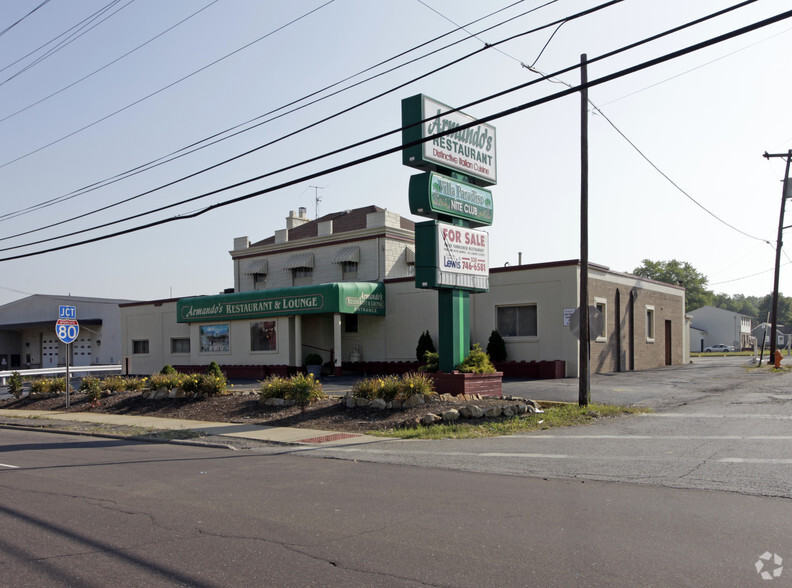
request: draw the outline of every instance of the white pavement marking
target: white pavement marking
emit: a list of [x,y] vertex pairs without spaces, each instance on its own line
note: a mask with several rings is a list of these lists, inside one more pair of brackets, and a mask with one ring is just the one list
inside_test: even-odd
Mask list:
[[13,469],[19,469],[20,466],[17,466],[8,464],[4,464],[0,463],[0,467],[3,467]]
[[792,464],[792,459],[757,458],[722,458],[717,461],[724,463],[734,463],[757,464],[775,464],[788,465]]
[[646,418],[655,417],[670,418],[725,418],[748,419],[760,419],[783,420],[792,420],[792,415],[764,414],[745,414],[747,413],[731,414],[703,413],[644,413],[639,416]]

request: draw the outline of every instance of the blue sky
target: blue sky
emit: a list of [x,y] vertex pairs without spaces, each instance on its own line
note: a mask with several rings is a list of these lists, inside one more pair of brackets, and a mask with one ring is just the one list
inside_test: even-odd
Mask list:
[[[532,9],[537,10],[474,38],[450,23],[465,24],[513,3],[434,0],[368,1],[140,0],[59,2],[50,1],[0,36],[0,173],[0,249],[3,257],[36,251],[195,210],[399,144],[399,135],[269,178],[113,227],[39,245],[27,244],[144,212],[251,178],[400,127],[400,99],[419,93],[458,106],[539,77],[525,66],[547,73],[577,64],[582,52],[592,58],[731,5],[721,0],[646,2],[627,0],[562,26],[542,52],[555,26],[496,46],[329,121],[211,171],[113,208],[47,229],[41,228],[111,205],[274,140],[496,42],[598,5],[584,1],[521,2],[467,29],[472,33]],[[732,40],[591,89],[589,98],[620,131],[594,109],[589,116],[590,178],[590,260],[618,271],[631,271],[644,259],[688,261],[708,277],[714,291],[764,296],[772,289],[775,244],[784,161],[763,159],[763,152],[782,153],[792,147],[791,81],[785,61],[792,39],[792,18]],[[0,305],[32,293],[151,299],[216,293],[234,284],[229,252],[236,236],[264,239],[282,227],[289,211],[305,205],[310,216],[329,212],[375,204],[409,217],[407,186],[412,171],[393,155],[182,221],[67,250],[0,263]],[[542,262],[579,257],[579,95],[572,95],[494,122],[498,135],[498,185],[493,187],[494,223],[490,229],[490,265]],[[447,32],[449,36],[388,64],[394,66],[458,40],[456,45],[200,151],[111,185],[25,214],[16,213],[140,165],[276,109]],[[591,80],[789,10],[787,1],[762,0],[724,16],[590,66]],[[576,71],[467,110],[478,118],[554,93],[580,81]],[[44,51],[28,54],[107,6],[106,20],[23,72]],[[31,12],[42,0],[0,3],[0,31]],[[792,296],[792,262],[784,252],[780,290]],[[119,58],[200,10],[194,16],[125,57]],[[687,194],[659,174],[636,148]],[[365,79],[358,75],[334,90]]]

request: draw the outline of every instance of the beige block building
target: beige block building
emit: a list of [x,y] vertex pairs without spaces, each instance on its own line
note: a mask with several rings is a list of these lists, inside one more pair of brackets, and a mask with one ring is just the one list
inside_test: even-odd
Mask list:
[[[265,373],[300,368],[309,353],[317,353],[338,372],[354,364],[382,370],[381,362],[414,362],[418,338],[425,329],[439,343],[437,291],[415,288],[414,223],[395,213],[373,206],[330,214],[311,222],[303,209],[286,217],[286,227],[267,239],[252,243],[248,237],[237,238],[230,253],[234,269],[234,292],[219,295],[121,305],[123,352],[129,373],[144,374],[156,372],[164,365],[201,367],[215,360],[231,375],[260,376]],[[577,260],[489,269],[489,292],[470,294],[471,340],[485,347],[491,332],[497,329],[506,342],[509,362],[562,361],[567,378],[578,374],[578,341],[568,326],[569,317],[578,304],[580,266]],[[590,305],[599,309],[604,319],[591,348],[591,371],[595,373],[649,368],[686,362],[684,289],[591,265],[589,269]]]

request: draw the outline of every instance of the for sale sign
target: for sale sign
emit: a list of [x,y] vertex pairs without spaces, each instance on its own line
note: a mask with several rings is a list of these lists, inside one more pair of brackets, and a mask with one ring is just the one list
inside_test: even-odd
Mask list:
[[449,224],[430,221],[416,224],[416,286],[420,288],[454,288],[481,291],[487,291],[489,274],[488,250],[489,236],[486,232]]

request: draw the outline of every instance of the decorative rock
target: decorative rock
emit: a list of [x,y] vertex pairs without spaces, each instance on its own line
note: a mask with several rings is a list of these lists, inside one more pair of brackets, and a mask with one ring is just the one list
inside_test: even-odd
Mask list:
[[536,410],[533,405],[528,405],[527,408],[526,414],[535,414],[536,412]]
[[451,409],[443,413],[442,418],[443,421],[457,421],[460,417],[460,411],[453,409]]
[[371,401],[369,406],[372,408],[379,409],[384,409],[387,407],[387,403],[382,399],[378,398]]
[[525,400],[525,401],[528,405],[533,407],[535,409],[541,409],[541,407],[536,401],[528,399]]
[[439,416],[433,413],[425,414],[421,419],[421,423],[424,425],[432,425],[442,421],[442,417]]
[[516,413],[516,414],[521,415],[521,414],[525,414],[528,410],[528,405],[527,405],[523,403],[517,403],[514,408]]
[[463,407],[459,409],[460,416],[464,417],[465,418],[471,418],[471,411],[468,405]]
[[345,403],[347,408],[353,408],[357,406],[356,399],[355,397],[351,396],[347,396],[345,399]]
[[390,404],[390,408],[401,408],[403,404],[403,400],[399,399],[395,399],[388,404]]
[[510,406],[506,406],[502,407],[502,416],[507,417],[511,417],[515,415],[514,409]]
[[269,398],[264,401],[264,405],[269,406],[285,406],[285,400],[282,398]]
[[356,406],[361,407],[366,407],[370,406],[371,403],[372,402],[365,398],[356,398]]
[[483,417],[485,413],[481,408],[477,406],[472,404],[468,404],[465,408],[469,410],[470,414],[470,418],[477,419]]
[[484,409],[484,416],[488,418],[493,418],[501,416],[502,410],[500,406],[492,406]]
[[417,394],[413,394],[404,401],[403,406],[405,408],[409,408],[425,404],[425,401],[423,395]]

